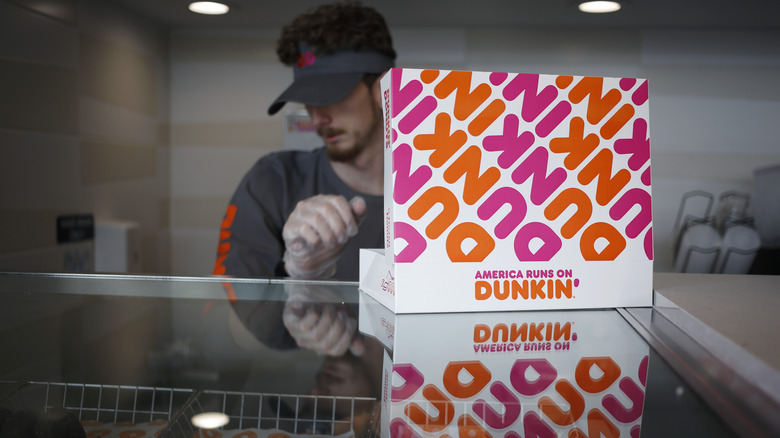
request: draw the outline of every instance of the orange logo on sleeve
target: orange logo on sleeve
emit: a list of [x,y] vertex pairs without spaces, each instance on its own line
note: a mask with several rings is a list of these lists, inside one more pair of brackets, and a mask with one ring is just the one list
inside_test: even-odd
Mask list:
[[230,242],[227,240],[231,237],[231,233],[230,229],[233,223],[237,210],[237,206],[231,203],[227,208],[225,215],[221,224],[220,231],[219,244],[217,250],[217,258],[214,270],[214,275],[224,275],[226,271],[224,264],[223,264],[230,250]]

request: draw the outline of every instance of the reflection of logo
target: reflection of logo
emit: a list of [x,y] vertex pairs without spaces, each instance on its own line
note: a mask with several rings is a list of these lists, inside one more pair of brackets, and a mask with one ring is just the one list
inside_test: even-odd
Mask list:
[[[441,434],[446,432],[453,436],[495,436],[505,430],[505,437],[534,436],[542,437],[639,436],[647,375],[648,357],[644,356],[630,364],[622,363],[622,367],[611,357],[582,357],[577,363],[573,375],[560,375],[559,370],[546,359],[520,359],[514,362],[507,376],[497,377],[481,361],[454,361],[447,364],[440,379],[427,379],[413,364],[397,364],[393,370],[403,382],[400,386],[393,386],[391,398],[396,411],[389,425],[392,436],[418,436],[417,431]],[[438,416],[432,417],[427,406],[435,406]],[[513,431],[524,431],[521,436]]]
[[382,291],[386,292],[391,295],[395,296],[395,289],[394,278],[392,272],[388,272],[386,278],[382,280],[380,288]]
[[381,322],[382,327],[384,327],[386,331],[386,335],[389,339],[393,339],[394,337],[395,328],[393,324],[385,318],[381,318],[380,324]]
[[519,325],[515,323],[509,325],[501,323],[492,327],[485,324],[475,324],[473,333],[474,353],[516,352],[527,351],[563,351],[570,350],[570,341],[577,341],[577,334],[572,332],[572,322],[563,323],[557,322],[541,322],[539,323],[523,323]]
[[386,368],[384,372],[383,383],[383,405],[387,405],[388,400],[389,392],[390,373],[389,373]]
[[314,64],[316,60],[314,53],[310,51],[299,55],[297,62],[297,67],[302,68],[306,66],[310,66]]

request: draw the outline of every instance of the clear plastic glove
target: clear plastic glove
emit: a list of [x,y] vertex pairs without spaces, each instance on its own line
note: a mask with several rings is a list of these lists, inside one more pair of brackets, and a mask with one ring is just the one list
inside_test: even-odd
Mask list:
[[343,196],[333,195],[318,195],[299,202],[285,224],[282,233],[286,249],[284,256],[285,267],[289,275],[294,278],[330,278],[335,272],[337,260],[350,238],[357,234],[359,225],[366,213],[366,203],[362,197],[356,196],[348,202]]
[[284,325],[300,347],[309,349],[321,355],[341,356],[349,350],[355,355],[360,356],[364,350],[363,337],[357,332],[357,320],[340,298],[330,290],[313,284],[295,284],[289,283],[284,285],[288,296],[282,315]]

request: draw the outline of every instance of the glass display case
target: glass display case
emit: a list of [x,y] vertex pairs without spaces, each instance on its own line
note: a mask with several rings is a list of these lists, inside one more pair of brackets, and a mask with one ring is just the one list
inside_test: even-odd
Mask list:
[[[717,356],[681,324],[653,307],[567,311],[394,315],[360,292],[356,283],[183,277],[0,273],[0,434],[33,431],[40,436],[196,437],[399,436],[494,436],[767,437],[780,435],[778,395],[755,383],[729,361]],[[338,325],[344,333],[328,331]]]

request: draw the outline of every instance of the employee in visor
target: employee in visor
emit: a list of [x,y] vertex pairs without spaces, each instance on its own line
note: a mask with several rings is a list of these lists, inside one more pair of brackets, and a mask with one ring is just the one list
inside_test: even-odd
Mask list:
[[[276,49],[281,62],[293,68],[293,82],[269,107],[268,114],[275,114],[288,102],[302,103],[305,107],[325,146],[313,151],[282,151],[262,157],[245,175],[232,197],[223,221],[214,274],[241,277],[287,277],[303,279],[323,279],[358,280],[359,248],[383,248],[383,122],[379,77],[393,66],[396,55],[387,25],[379,12],[355,2],[320,6],[298,17],[283,29]],[[366,345],[357,332],[356,313],[349,306],[316,303],[320,300],[332,302],[328,297],[302,285],[286,285],[288,302],[255,303],[240,301],[232,303],[238,315],[262,342],[275,348],[292,348],[292,343],[324,355],[363,354]]]
[[307,110],[325,146],[312,151],[281,151],[262,157],[243,178],[230,201],[223,223],[215,274],[242,277],[288,277],[306,279],[323,279],[358,280],[359,248],[383,248],[382,216],[383,206],[383,131],[379,77],[393,66],[396,55],[387,25],[379,12],[355,2],[322,5],[298,17],[283,29],[276,53],[283,64],[293,67],[293,83],[269,106],[268,113],[275,114],[288,102],[302,103]]

